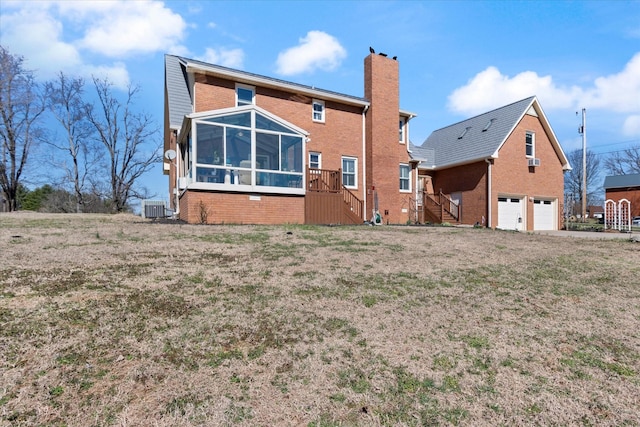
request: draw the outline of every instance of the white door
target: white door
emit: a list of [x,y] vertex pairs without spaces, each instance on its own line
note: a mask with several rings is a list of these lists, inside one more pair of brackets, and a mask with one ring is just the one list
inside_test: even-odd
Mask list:
[[534,230],[555,230],[556,228],[554,219],[555,203],[550,200],[538,199],[534,199],[534,209],[533,207],[534,225],[533,223]]
[[523,203],[521,199],[509,197],[498,197],[498,223],[497,228],[508,230],[522,230],[524,221],[522,210]]

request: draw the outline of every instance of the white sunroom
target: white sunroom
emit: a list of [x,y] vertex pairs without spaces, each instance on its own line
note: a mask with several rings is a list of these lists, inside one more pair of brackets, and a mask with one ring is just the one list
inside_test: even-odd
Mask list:
[[256,193],[305,194],[305,150],[308,132],[254,105],[246,105],[232,108],[188,114],[184,119],[178,142],[179,160],[178,189],[183,192],[185,189]]

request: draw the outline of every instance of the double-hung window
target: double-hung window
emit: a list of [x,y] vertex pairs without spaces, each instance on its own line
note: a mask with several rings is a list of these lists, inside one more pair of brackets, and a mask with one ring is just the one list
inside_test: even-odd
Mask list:
[[402,118],[400,118],[399,121],[399,141],[400,143],[404,143],[405,141],[405,135],[404,137],[405,131],[404,133],[405,125],[405,120]]
[[310,152],[309,155],[309,168],[314,169],[321,169],[321,153],[315,152]]
[[236,106],[252,105],[255,104],[255,88],[251,86],[236,84]]
[[399,187],[400,191],[407,192],[411,192],[410,166],[407,164],[400,164],[399,171],[400,180],[399,181]]
[[342,175],[343,185],[348,188],[357,188],[357,158],[351,157],[342,157]]
[[312,105],[312,117],[313,121],[317,122],[321,122],[324,123],[325,121],[325,105],[324,101],[317,100],[313,100]]
[[526,157],[529,158],[533,158],[535,155],[535,134],[532,132],[527,131],[525,137],[525,145]]

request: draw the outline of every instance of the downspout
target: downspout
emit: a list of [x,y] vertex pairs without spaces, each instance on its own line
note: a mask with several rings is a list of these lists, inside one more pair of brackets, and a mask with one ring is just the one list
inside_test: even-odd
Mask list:
[[362,115],[362,164],[363,186],[363,221],[367,222],[367,200],[368,184],[366,178],[366,114],[369,108],[369,105],[366,105],[363,110]]
[[182,161],[182,157],[178,142],[179,138],[178,137],[180,131],[178,129],[176,132],[176,138],[175,143],[177,154],[176,158],[174,159],[175,163],[174,165],[175,173],[175,183],[174,192],[173,196],[175,201],[175,207],[174,214],[176,218],[179,218],[180,211],[179,188],[179,182],[180,170],[179,166]]
[[415,216],[414,220],[417,225],[419,217],[418,210],[419,206],[418,199],[418,183],[419,177],[418,168],[419,164],[420,163],[416,164],[415,173],[415,178],[414,182],[415,190],[415,208],[414,213],[415,211]]
[[492,228],[491,220],[492,216],[492,189],[491,166],[491,159],[485,159],[485,161],[488,165],[487,174],[488,185],[487,186],[487,191],[488,195],[487,196],[488,200],[487,211],[488,216],[487,221],[487,227]]

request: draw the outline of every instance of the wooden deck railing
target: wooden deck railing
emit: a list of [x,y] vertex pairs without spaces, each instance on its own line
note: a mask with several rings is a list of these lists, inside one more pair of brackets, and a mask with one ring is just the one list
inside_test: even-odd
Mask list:
[[361,224],[364,220],[364,203],[352,192],[342,185],[342,169],[332,170],[307,168],[307,193],[305,199],[305,222],[309,223],[350,224]]
[[441,191],[437,194],[432,194],[424,193],[425,207],[431,212],[438,217],[438,219],[442,222],[448,215],[456,221],[458,221],[460,217],[459,205]]
[[355,215],[362,221],[364,217],[363,214],[363,201],[358,198],[358,197],[345,187],[343,185],[343,197],[346,204],[346,208],[349,210]]
[[311,169],[309,167],[307,176],[308,178],[308,186],[307,191],[324,192],[342,192],[341,170]]

